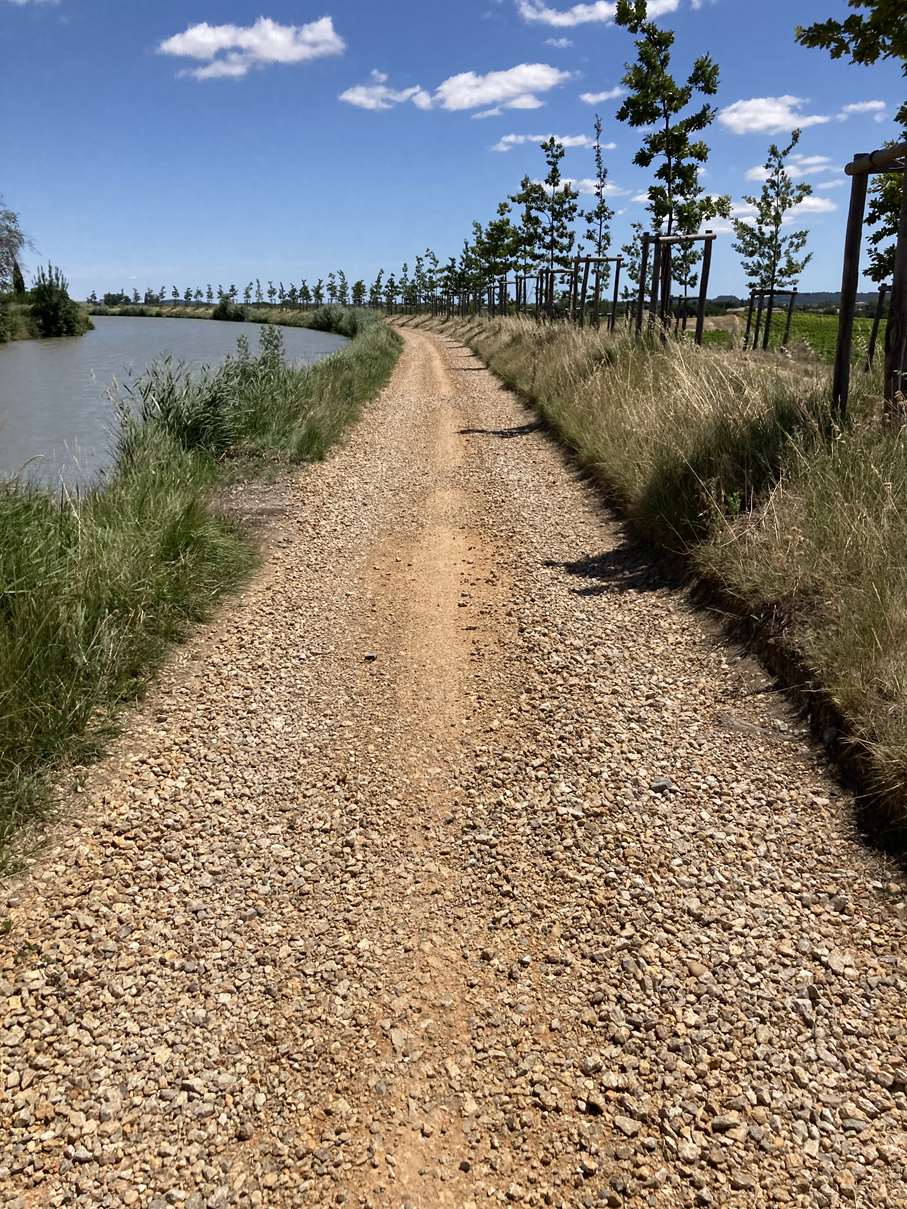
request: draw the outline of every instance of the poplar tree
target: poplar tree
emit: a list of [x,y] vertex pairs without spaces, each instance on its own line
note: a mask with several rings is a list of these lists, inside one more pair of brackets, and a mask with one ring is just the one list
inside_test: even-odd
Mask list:
[[383,295],[383,288],[384,270],[380,268],[369,290],[369,305],[376,309],[380,306]]
[[324,304],[324,280],[319,278],[315,283],[313,287],[313,298],[314,302],[318,307]]
[[708,197],[699,184],[699,171],[708,159],[709,147],[699,136],[714,120],[717,110],[707,101],[686,116],[682,116],[698,93],[707,98],[718,93],[719,68],[707,53],[696,59],[685,84],[678,83],[670,73],[671,51],[676,35],[647,20],[647,0],[617,0],[615,21],[636,36],[637,62],[628,64],[622,81],[629,91],[617,113],[618,119],[646,132],[633,163],[646,168],[658,161],[654,183],[648,188],[648,208],[655,230],[665,234],[696,234],[705,221],[730,214],[730,197]]
[[607,255],[611,242],[610,223],[615,211],[607,204],[606,194],[608,171],[604,163],[601,139],[604,124],[597,113],[594,119],[594,130],[595,140],[593,150],[595,171],[593,193],[595,204],[588,210],[581,212],[581,216],[588,225],[584,238],[591,246],[593,255],[600,257]]
[[299,287],[299,301],[304,310],[312,303],[312,293],[306,279],[302,278]]
[[329,304],[334,305],[337,299],[337,282],[335,273],[332,271],[328,273],[326,283],[327,299]]
[[539,207],[543,199],[541,187],[528,176],[523,176],[519,192],[510,196],[509,201],[521,207],[518,228],[519,233],[517,255],[520,269],[524,275],[528,275],[540,264],[541,256],[540,250],[542,227]]
[[359,308],[363,307],[366,299],[367,288],[364,280],[360,279],[353,283],[351,290],[351,302],[353,307]]
[[339,270],[337,277],[337,286],[338,300],[341,306],[346,306],[349,304],[349,287],[347,278],[343,270]]
[[801,131],[793,130],[788,145],[781,149],[775,144],[771,144],[765,166],[765,178],[759,197],[748,195],[743,199],[755,207],[756,213],[752,219],[733,219],[733,225],[736,237],[733,247],[742,257],[744,272],[750,289],[782,289],[794,285],[812,256],[811,252],[801,256],[808,238],[808,231],[803,229],[781,234],[785,217],[813,191],[808,183],[793,183],[785,163],[799,141]]

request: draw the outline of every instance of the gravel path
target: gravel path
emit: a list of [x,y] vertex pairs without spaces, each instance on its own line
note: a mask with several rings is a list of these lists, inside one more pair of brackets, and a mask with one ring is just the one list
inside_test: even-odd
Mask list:
[[904,885],[853,837],[850,808],[752,663],[718,638],[631,550],[520,404],[463,347],[411,329],[394,380],[340,452],[296,481],[257,582],[179,653],[108,759],[90,772],[53,847],[7,895],[11,928],[0,941],[0,1205],[357,1206],[475,1209],[491,1206],[907,1205],[907,1061]]

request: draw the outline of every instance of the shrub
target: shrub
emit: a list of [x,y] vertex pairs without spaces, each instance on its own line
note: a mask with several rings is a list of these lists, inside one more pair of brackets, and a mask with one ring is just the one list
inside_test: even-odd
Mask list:
[[31,315],[39,336],[44,337],[71,336],[80,334],[83,329],[81,314],[77,305],[69,296],[68,283],[60,270],[49,263],[47,269],[40,267],[31,294]]
[[234,304],[227,296],[223,296],[215,306],[211,318],[217,320],[241,322],[246,321],[246,313],[243,307]]

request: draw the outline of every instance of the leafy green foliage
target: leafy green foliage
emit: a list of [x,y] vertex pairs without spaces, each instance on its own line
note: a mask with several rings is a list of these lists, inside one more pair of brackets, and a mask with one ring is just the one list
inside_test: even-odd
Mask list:
[[[581,211],[580,216],[588,225],[584,238],[590,246],[591,254],[597,257],[603,257],[607,255],[611,243],[610,224],[615,212],[608,204],[606,198],[608,171],[604,161],[601,139],[603,126],[600,116],[596,114],[594,120],[594,131],[595,139],[593,151],[595,172],[593,195],[596,203],[586,211]],[[609,273],[605,273],[603,280],[607,283]]]
[[685,84],[679,84],[670,73],[671,50],[676,35],[647,20],[647,0],[618,0],[615,21],[636,36],[637,62],[627,65],[623,81],[629,91],[617,113],[618,119],[647,132],[633,162],[644,168],[658,161],[654,184],[649,186],[649,210],[654,228],[667,234],[695,234],[706,220],[730,214],[730,198],[706,196],[699,182],[699,169],[707,162],[709,150],[704,140],[693,137],[707,129],[717,115],[715,107],[706,102],[685,117],[681,116],[697,94],[713,96],[718,92],[719,68],[708,54],[698,57]]
[[68,283],[59,268],[48,264],[47,269],[39,268],[31,293],[31,314],[40,337],[72,336],[80,334],[84,327],[78,306],[69,296]]
[[[896,58],[902,61],[902,73],[907,79],[907,25],[903,0],[848,0],[849,8],[856,10],[868,10],[865,15],[858,11],[853,12],[842,21],[833,19],[815,23],[807,27],[796,26],[796,38],[804,47],[827,49],[832,58],[849,57],[854,64],[872,65],[880,59]],[[896,119],[901,125],[907,126],[907,101],[899,109]]]

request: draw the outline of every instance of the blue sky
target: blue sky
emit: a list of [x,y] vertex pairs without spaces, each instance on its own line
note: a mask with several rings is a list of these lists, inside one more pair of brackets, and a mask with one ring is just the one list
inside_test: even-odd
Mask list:
[[[570,138],[565,171],[580,182],[591,175],[591,128],[596,109],[605,121],[616,244],[642,215],[647,173],[631,165],[640,134],[615,120],[623,64],[634,55],[631,37],[611,22],[608,0],[573,5],[566,0],[317,0],[0,0],[0,191],[19,214],[40,255],[62,265],[77,295],[114,288],[244,283],[252,277],[309,281],[341,266],[351,278],[395,268],[429,245],[443,258],[458,249],[473,219],[486,220],[524,174],[540,175],[542,158],[534,139],[551,133]],[[795,123],[803,127],[800,170],[816,189],[804,220],[815,256],[800,282],[803,289],[837,289],[847,193],[840,168],[855,151],[870,150],[897,133],[891,115],[902,99],[904,82],[895,63],[858,68],[795,45],[792,27],[846,12],[845,0],[654,0],[661,22],[676,30],[675,72],[685,72],[695,56],[708,50],[721,66],[720,116],[707,136],[713,148],[704,184],[735,199],[760,188],[752,173]],[[742,279],[729,234],[718,240],[711,292],[742,292]]]

